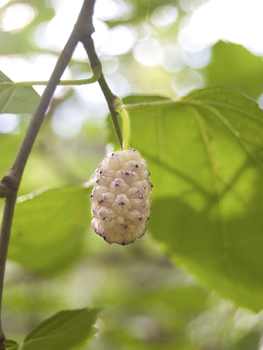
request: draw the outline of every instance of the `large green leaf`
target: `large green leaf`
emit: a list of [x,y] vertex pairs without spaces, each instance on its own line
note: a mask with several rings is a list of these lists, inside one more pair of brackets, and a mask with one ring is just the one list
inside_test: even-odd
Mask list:
[[263,63],[262,58],[254,55],[241,45],[230,43],[220,42],[212,47],[212,51],[211,60],[208,66],[204,69],[204,73],[207,80],[207,85],[218,85],[222,84],[231,86],[239,89],[253,98],[258,98],[263,91]]
[[90,210],[89,189],[79,186],[73,186],[41,192],[37,192],[24,197],[22,202],[17,204],[15,212],[9,251],[8,258],[14,260],[20,264],[37,272],[45,274],[54,273],[70,265],[80,254],[82,250],[83,240],[83,235],[90,224]]
[[153,195],[152,217],[149,222],[149,228],[156,239],[162,243],[166,250],[176,262],[185,266],[188,270],[227,298],[231,298],[239,305],[251,308],[257,311],[263,308],[263,261],[262,257],[263,243],[263,112],[256,103],[235,90],[217,87],[199,90],[177,102],[169,101],[158,101],[154,104],[141,105],[129,107],[132,131],[130,145],[139,150],[149,164],[149,169],[152,173],[151,180],[154,184]]
[[12,82],[4,73],[0,71],[0,113],[12,113],[16,114],[31,113],[35,110],[40,98],[36,91],[31,87],[21,87],[9,85],[1,85],[1,82]]
[[98,310],[94,309],[88,309],[69,310],[61,311],[43,322],[29,333],[24,340],[20,350],[69,350],[84,349],[87,341],[93,334],[92,327],[97,319]]

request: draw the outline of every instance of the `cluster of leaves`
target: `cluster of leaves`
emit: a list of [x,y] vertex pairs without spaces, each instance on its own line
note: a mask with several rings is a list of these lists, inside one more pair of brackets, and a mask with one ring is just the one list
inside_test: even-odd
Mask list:
[[[230,349],[258,349],[262,317],[244,315],[253,319],[247,327],[237,327],[238,315],[234,306],[207,291],[211,288],[239,306],[258,312],[263,308],[261,295],[263,291],[262,274],[262,184],[263,156],[262,150],[263,112],[250,97],[257,98],[263,90],[262,79],[262,61],[240,46],[220,42],[212,48],[212,62],[204,69],[208,84],[228,84],[247,93],[249,97],[232,88],[211,87],[196,91],[175,102],[166,96],[130,96],[124,99],[131,122],[130,145],[139,150],[148,163],[154,185],[152,209],[149,231],[155,241],[146,236],[132,247],[100,247],[104,242],[97,237],[90,237],[90,203],[88,199],[91,189],[79,184],[65,187],[60,185],[89,177],[103,154],[101,146],[105,141],[81,143],[87,136],[87,130],[77,138],[80,144],[74,156],[81,148],[86,157],[68,158],[62,141],[57,145],[47,121],[29,163],[21,193],[46,185],[57,188],[37,190],[19,198],[14,220],[8,258],[21,266],[34,282],[38,281],[42,287],[35,293],[51,296],[52,292],[45,292],[46,277],[56,286],[57,299],[40,308],[39,295],[30,305],[30,313],[35,308],[39,309],[38,319],[59,306],[71,305],[79,307],[79,303],[60,301],[68,298],[62,272],[74,264],[76,279],[91,281],[83,286],[84,300],[93,307],[104,305],[106,310],[97,325],[102,335],[98,341],[88,345],[92,349],[107,348],[144,349],[211,349],[219,349],[225,346]],[[91,335],[98,311],[94,308],[59,312],[33,329],[19,346],[11,340],[6,343],[7,349],[65,349],[80,348]],[[33,89],[0,85],[0,113],[31,113],[35,108],[39,98]],[[11,163],[22,137],[27,120],[22,118],[21,133],[0,136],[0,148],[6,150],[1,157],[0,171],[4,175]],[[134,24],[144,20],[149,7],[145,2],[134,2],[135,15],[124,22]],[[7,282],[6,295],[7,324],[10,304],[20,305],[24,297],[13,296],[12,285]],[[1,54],[19,53],[18,46],[6,45],[1,48]],[[64,149],[52,164],[47,154],[60,147]],[[204,288],[177,267],[179,265],[197,277],[208,289]],[[108,141],[118,147],[112,126],[108,125]],[[55,12],[47,7],[37,9],[46,15],[41,21],[51,18]],[[21,37],[29,46],[25,33],[11,34],[10,44]],[[222,58],[239,56],[238,64]],[[151,2],[150,12],[164,2]],[[9,78],[1,73],[0,82],[9,82]],[[73,277],[66,277],[72,286],[77,282]],[[47,162],[53,166],[56,170],[46,169]],[[41,6],[38,1],[31,1],[33,6]],[[76,170],[84,161],[89,164]],[[85,255],[89,257],[87,261],[79,259]],[[225,322],[229,324],[226,337]],[[115,25],[124,23],[116,20]]]

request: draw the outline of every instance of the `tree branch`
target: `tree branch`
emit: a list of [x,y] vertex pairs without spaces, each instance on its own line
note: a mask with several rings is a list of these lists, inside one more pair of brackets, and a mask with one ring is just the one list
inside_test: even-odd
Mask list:
[[[2,224],[1,230],[0,241],[0,316],[2,315],[2,301],[3,289],[5,269],[6,262],[9,243],[12,223],[17,195],[15,193],[6,198],[5,206]],[[5,347],[3,343],[5,339],[5,337],[2,326],[2,317],[0,317],[0,346],[0,350],[5,350]]]
[[0,192],[1,196],[6,196],[6,199],[0,237],[0,350],[4,350],[5,348],[4,344],[5,336],[2,329],[1,318],[1,312],[4,277],[7,253],[10,235],[18,189],[21,181],[23,172],[32,148],[43,121],[50,102],[57,86],[72,56],[77,44],[83,36],[83,33],[90,37],[94,30],[92,22],[93,10],[95,0],[84,0],[79,16],[72,32],[59,58],[48,83],[35,113],[28,128],[27,132],[12,166],[8,173],[4,177],[1,182]]

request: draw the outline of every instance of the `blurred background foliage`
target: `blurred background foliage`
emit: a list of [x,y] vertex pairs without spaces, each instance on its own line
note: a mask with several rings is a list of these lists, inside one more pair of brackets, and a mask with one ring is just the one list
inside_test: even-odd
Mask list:
[[[98,307],[103,309],[97,322],[98,332],[88,349],[150,349],[211,350],[216,349],[259,350],[261,342],[263,314],[237,308],[231,301],[223,299],[200,283],[192,276],[172,263],[148,232],[142,239],[127,247],[109,246],[93,233],[90,227],[89,198],[90,189],[84,189],[82,195],[78,186],[88,180],[104,156],[107,141],[106,118],[107,110],[104,98],[97,85],[58,88],[26,168],[20,190],[20,196],[25,195],[41,188],[36,196],[47,188],[56,188],[69,185],[67,210],[56,216],[57,226],[65,225],[65,231],[74,230],[77,238],[72,241],[63,242],[56,236],[56,247],[62,247],[56,252],[48,234],[48,213],[42,222],[36,214],[35,223],[41,226],[34,253],[35,264],[27,254],[31,241],[23,242],[24,256],[21,264],[15,263],[20,236],[26,229],[23,220],[31,211],[19,213],[18,209],[7,268],[2,321],[8,337],[19,342],[34,327],[45,318],[64,308]],[[213,37],[213,11],[197,37],[198,17],[203,9],[216,1],[186,0],[97,0],[94,21],[95,26],[94,41],[107,80],[113,92],[121,97],[136,93],[165,96],[172,98],[184,96],[194,89],[217,84],[230,85],[242,91],[260,103],[263,90],[263,79],[262,49],[258,46],[229,39],[219,31]],[[0,70],[14,81],[29,80],[47,80],[77,17],[82,1],[39,0],[0,0]],[[1,153],[0,171],[3,176],[11,165],[30,119],[30,114],[19,115],[2,113],[0,117],[0,147]],[[79,46],[63,78],[84,78],[91,74],[84,50]],[[221,12],[217,12],[219,28],[227,26],[231,3],[236,9],[237,18],[243,5],[232,0],[227,3],[221,0]],[[45,205],[59,201],[60,194],[53,190],[43,200],[43,207],[36,205],[36,211],[45,211]],[[75,215],[74,201],[75,195],[84,196],[87,203],[80,207]],[[78,234],[79,226],[86,219],[86,234]],[[39,267],[36,261],[51,254],[49,258]],[[233,16],[229,22],[238,28]],[[43,87],[36,87],[37,93],[42,94]],[[211,34],[205,41],[201,33]],[[249,17],[252,5],[246,5]]]

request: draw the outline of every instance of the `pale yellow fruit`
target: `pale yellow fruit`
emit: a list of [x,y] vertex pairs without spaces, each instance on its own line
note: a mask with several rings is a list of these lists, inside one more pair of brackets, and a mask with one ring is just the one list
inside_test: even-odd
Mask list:
[[92,205],[91,213],[94,218],[91,223],[94,230],[97,234],[104,238],[105,241],[110,244],[115,243],[122,245],[126,245],[143,236],[147,228],[146,223],[150,217],[151,201],[151,191],[153,186],[149,180],[150,173],[146,169],[148,165],[146,161],[142,159],[139,153],[133,149],[129,149],[124,151],[118,151],[106,156],[102,163],[98,166],[97,173],[97,179],[94,185],[94,188],[90,198]]

